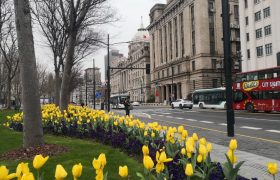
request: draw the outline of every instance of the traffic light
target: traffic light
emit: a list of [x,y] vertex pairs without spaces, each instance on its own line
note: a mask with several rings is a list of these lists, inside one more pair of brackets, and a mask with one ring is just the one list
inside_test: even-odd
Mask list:
[[150,64],[146,64],[146,74],[150,74]]

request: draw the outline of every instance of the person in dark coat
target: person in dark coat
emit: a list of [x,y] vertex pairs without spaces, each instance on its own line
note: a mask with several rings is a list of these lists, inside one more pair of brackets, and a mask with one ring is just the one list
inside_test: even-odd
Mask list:
[[128,99],[126,99],[124,103],[125,111],[126,112],[126,116],[129,116],[130,114],[130,103]]

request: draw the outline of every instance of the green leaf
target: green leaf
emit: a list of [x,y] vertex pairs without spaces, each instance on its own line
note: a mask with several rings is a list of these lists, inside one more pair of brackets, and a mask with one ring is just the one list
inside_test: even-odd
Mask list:
[[140,180],[145,180],[145,178],[141,173],[137,172],[136,175],[142,179]]

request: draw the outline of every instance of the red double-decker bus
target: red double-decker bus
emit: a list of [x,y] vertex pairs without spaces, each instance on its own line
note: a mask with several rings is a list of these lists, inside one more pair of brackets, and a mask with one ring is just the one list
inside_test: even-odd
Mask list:
[[280,66],[272,68],[240,73],[236,74],[236,79],[233,84],[233,88],[234,94],[233,92],[234,108],[236,110],[247,110],[251,112],[262,111],[268,112],[275,111],[280,111]]

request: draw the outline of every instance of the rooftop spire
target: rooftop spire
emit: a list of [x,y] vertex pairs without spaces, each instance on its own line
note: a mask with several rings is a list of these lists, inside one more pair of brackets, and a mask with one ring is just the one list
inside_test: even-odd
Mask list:
[[144,29],[143,21],[143,17],[141,15],[141,22],[140,29]]

